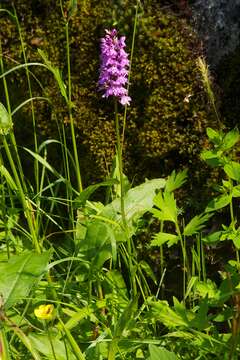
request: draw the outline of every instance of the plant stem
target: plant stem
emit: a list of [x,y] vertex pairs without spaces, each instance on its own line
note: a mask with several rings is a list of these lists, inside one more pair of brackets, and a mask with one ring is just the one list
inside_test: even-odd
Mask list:
[[183,297],[185,300],[186,284],[186,271],[187,273],[188,280],[190,277],[190,268],[188,259],[186,249],[185,242],[182,236],[179,226],[178,222],[176,222],[176,231],[179,237],[182,251],[183,259]]
[[8,342],[6,336],[5,329],[1,324],[0,335],[0,360],[11,360],[11,357],[9,351]]
[[79,159],[78,154],[76,141],[75,130],[72,112],[72,102],[71,97],[72,99],[71,90],[71,71],[70,56],[70,52],[69,31],[69,21],[66,21],[65,25],[66,41],[67,59],[68,79],[68,109],[70,121],[71,132],[73,148],[76,167],[77,171],[76,172],[78,187],[79,192],[82,192],[83,189],[81,176]]
[[[16,21],[17,26],[20,40],[21,44],[21,47],[24,60],[24,63],[27,64],[27,59],[22,32],[21,28],[16,11],[14,4],[13,3],[14,14]],[[34,146],[35,152],[38,153],[38,145],[36,127],[35,111],[34,107],[33,100],[31,100],[31,104],[32,122],[33,126]],[[37,160],[35,158],[34,163],[34,168],[35,176],[36,186],[37,194],[39,191],[39,165]],[[32,94],[32,90],[31,83],[28,66],[26,66],[26,73],[28,85],[29,93],[30,98],[32,99],[33,95]]]
[[[127,94],[129,91],[131,77],[131,73],[133,57],[135,44],[136,32],[137,28],[138,12],[140,2],[141,1],[137,0],[137,3],[135,7],[135,11],[134,24],[132,41],[131,48],[130,58],[129,67],[128,77],[127,90]],[[122,139],[122,147],[123,149],[125,133],[126,125],[127,107],[127,104],[124,108],[123,122]]]
[[133,270],[132,257],[132,247],[131,240],[128,229],[125,212],[124,195],[124,191],[123,170],[122,149],[121,145],[120,132],[119,123],[118,110],[117,101],[118,100],[114,99],[115,120],[116,136],[116,140],[117,154],[119,170],[120,190],[120,194],[121,214],[122,218],[123,226],[124,227],[127,239],[127,245],[129,256],[129,269],[133,294],[135,296],[137,292],[136,289],[136,283],[134,274]]

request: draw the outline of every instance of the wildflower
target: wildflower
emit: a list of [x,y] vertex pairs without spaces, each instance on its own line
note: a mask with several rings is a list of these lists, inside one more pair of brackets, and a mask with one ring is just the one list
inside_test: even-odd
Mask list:
[[128,74],[129,62],[128,55],[125,50],[125,36],[118,38],[116,28],[111,30],[105,30],[106,34],[104,38],[101,39],[101,56],[100,77],[98,83],[100,90],[104,91],[103,97],[107,97],[112,96],[116,97],[122,105],[129,105],[131,100],[131,99],[128,95],[128,91],[126,87],[128,80]]
[[34,309],[34,313],[37,318],[43,320],[51,320],[53,318],[54,314],[53,315],[54,310],[54,306],[51,304],[48,304],[44,305],[40,305],[38,308]]

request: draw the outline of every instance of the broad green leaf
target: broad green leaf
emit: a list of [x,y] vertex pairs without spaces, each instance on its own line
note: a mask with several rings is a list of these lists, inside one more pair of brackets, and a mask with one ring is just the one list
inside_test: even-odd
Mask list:
[[224,165],[227,161],[227,159],[223,156],[223,152],[218,150],[205,150],[201,152],[201,159],[205,161],[209,166],[216,167]]
[[237,181],[240,182],[240,164],[236,162],[232,161],[231,162],[225,165],[224,168],[225,173],[232,179]]
[[[50,360],[54,360],[53,350],[52,349],[51,344],[49,340],[49,336],[48,335],[40,334],[36,334],[30,333],[28,336],[31,342],[33,347],[40,352]],[[76,359],[71,350],[69,346],[65,346],[64,342],[59,339],[57,339],[55,335],[51,332],[51,340],[55,355],[58,360],[64,360],[68,359],[70,360],[74,360]],[[67,350],[67,355],[66,353]]]
[[233,147],[239,140],[239,133],[237,128],[236,128],[232,130],[225,135],[223,140],[222,145],[221,147],[224,151],[229,149]]
[[176,174],[175,169],[168,178],[166,182],[166,186],[165,189],[167,192],[171,192],[179,188],[186,182],[187,178],[187,169],[184,170]]
[[110,187],[116,184],[118,184],[118,181],[115,179],[111,179],[106,181],[91,185],[84,189],[78,197],[74,199],[74,207],[77,208],[82,207],[94,192],[101,187]]
[[0,134],[3,135],[7,135],[12,128],[13,126],[11,117],[6,109],[2,103],[0,101]]
[[231,196],[229,195],[225,195],[225,194],[223,195],[219,195],[221,196],[217,197],[210,201],[205,210],[205,212],[208,212],[215,211],[224,207],[230,204],[231,200]]
[[158,232],[160,233],[155,234],[152,241],[151,241],[150,245],[153,246],[161,246],[165,243],[168,242],[168,247],[169,247],[177,243],[179,239],[178,235],[161,232]]
[[50,259],[51,255],[51,251],[47,251],[41,254],[31,252],[27,252],[20,255],[16,255],[12,256],[8,262],[0,262],[0,294],[2,295],[5,309],[9,308],[25,298],[29,293],[31,289],[39,280],[43,276],[47,270],[48,263]]
[[166,326],[170,328],[175,328],[181,326],[188,327],[188,321],[180,315],[175,312],[169,305],[167,301],[161,300],[157,301],[150,301],[149,304],[150,305],[152,310],[153,310],[153,315],[155,319],[161,322]]
[[236,185],[238,186],[234,186],[232,190],[232,196],[235,197],[240,197],[240,185]]
[[100,269],[105,262],[113,256],[114,257],[117,242],[122,242],[126,241],[126,237],[124,231],[119,227],[115,227],[110,224],[106,222],[94,219],[89,221],[85,223],[86,229],[86,233],[84,238],[78,240],[78,245],[80,250],[79,254],[83,256],[83,259],[88,261],[92,264],[91,269],[94,270]]
[[203,242],[209,244],[214,243],[220,240],[221,236],[223,233],[223,231],[217,231],[219,232],[215,232],[211,234],[204,236],[202,239]]
[[172,352],[171,352],[166,349],[162,347],[158,347],[156,346],[151,344],[150,346],[149,344],[149,349],[150,357],[147,359],[152,360],[176,360],[178,359],[176,355]]
[[218,132],[213,129],[208,127],[206,131],[207,131],[207,135],[210,141],[216,145],[220,145],[222,141],[222,134]]
[[[155,195],[155,190],[164,188],[166,181],[160,178],[158,179],[148,180],[144,183],[129,190],[124,197],[124,202],[126,218],[130,235],[133,235],[137,226],[137,222],[143,214],[150,210],[153,206],[153,199]],[[121,224],[122,222],[121,210],[121,206],[120,199],[115,199],[113,202],[105,206],[99,215],[106,217],[117,222]]]
[[175,223],[176,223],[177,219],[177,211],[176,200],[174,199],[174,195],[171,191],[171,193],[167,192],[164,191],[164,193],[160,192],[154,197],[153,201],[155,206],[160,209],[162,217],[163,218],[159,218],[160,220],[171,221]]
[[198,215],[191,219],[189,223],[185,226],[184,231],[184,235],[187,236],[191,236],[197,233],[205,227],[205,223],[209,220],[209,218],[213,215],[208,213],[209,214],[202,214]]

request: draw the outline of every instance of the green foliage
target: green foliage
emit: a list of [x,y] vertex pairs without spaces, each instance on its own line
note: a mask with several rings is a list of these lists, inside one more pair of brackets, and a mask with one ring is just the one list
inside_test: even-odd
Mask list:
[[161,347],[158,347],[154,345],[149,345],[150,358],[149,356],[148,360],[158,360],[160,360],[158,359],[167,360],[176,360],[178,359],[174,353],[170,352],[167,350]]
[[2,304],[5,310],[6,310],[25,298],[27,297],[30,291],[33,287],[47,271],[47,266],[50,259],[51,254],[50,252],[46,252],[40,255],[32,252],[28,252],[17,256],[13,256],[8,262],[0,262],[0,293],[2,297]]

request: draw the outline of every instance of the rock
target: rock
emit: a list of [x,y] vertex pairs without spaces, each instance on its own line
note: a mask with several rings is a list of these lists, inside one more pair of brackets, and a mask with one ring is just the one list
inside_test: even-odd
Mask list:
[[208,62],[213,68],[216,68],[222,58],[235,50],[240,45],[240,0],[194,0],[191,6],[193,19],[196,29],[200,36],[203,42],[203,46],[205,49]]

